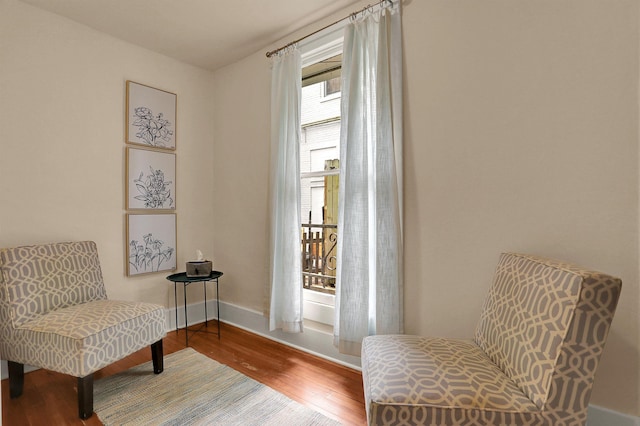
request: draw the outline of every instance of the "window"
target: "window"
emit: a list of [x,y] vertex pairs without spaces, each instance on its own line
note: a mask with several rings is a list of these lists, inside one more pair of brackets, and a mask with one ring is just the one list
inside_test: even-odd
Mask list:
[[335,287],[338,198],[340,122],[340,98],[336,97],[328,102],[323,100],[326,82],[322,81],[302,88],[302,134],[300,150],[302,231],[301,256],[303,275],[303,284],[305,288],[325,293],[335,294]]
[[317,47],[310,55],[303,54],[301,113],[301,144],[300,148],[301,210],[302,225],[301,234],[301,256],[304,292],[304,315],[305,319],[333,326],[334,312],[337,242],[338,193],[340,142],[340,80],[342,39]]
[[324,82],[325,96],[327,96],[338,93],[341,91],[341,79],[340,77],[336,77],[331,79]]

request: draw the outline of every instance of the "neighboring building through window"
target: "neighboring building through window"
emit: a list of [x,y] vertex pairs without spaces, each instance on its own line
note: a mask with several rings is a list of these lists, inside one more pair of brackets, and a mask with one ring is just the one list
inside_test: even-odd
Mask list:
[[301,212],[303,237],[302,246],[303,277],[305,288],[333,294],[335,289],[337,219],[340,125],[340,101],[338,97],[328,102],[324,101],[324,81],[302,88],[302,134],[300,152],[301,190]]
[[340,80],[341,52],[335,53],[335,46],[329,57],[303,66],[303,82],[301,102],[301,127],[300,165],[301,175],[301,216],[302,220],[301,239],[301,256],[305,304],[304,309],[305,319],[311,320],[333,326],[337,248],[337,234],[340,138]]
[[341,79],[340,77],[336,77],[329,80],[326,80],[324,83],[325,92],[325,96],[327,96],[338,93],[341,91]]

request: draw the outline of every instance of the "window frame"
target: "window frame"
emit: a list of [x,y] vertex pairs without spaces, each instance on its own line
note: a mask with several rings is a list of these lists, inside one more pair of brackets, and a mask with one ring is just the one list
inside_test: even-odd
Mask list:
[[[317,34],[317,36],[307,40],[299,46],[301,52],[302,68],[329,58],[341,53],[343,49],[343,29],[346,22],[331,27]],[[333,327],[334,323],[333,318],[333,311],[335,304],[335,295],[323,293],[307,289],[303,289],[304,313],[304,319],[322,323]],[[322,170],[300,173],[300,179],[306,179],[329,176],[335,176],[340,174],[339,168],[338,169]],[[325,99],[341,96],[341,91],[325,96]]]

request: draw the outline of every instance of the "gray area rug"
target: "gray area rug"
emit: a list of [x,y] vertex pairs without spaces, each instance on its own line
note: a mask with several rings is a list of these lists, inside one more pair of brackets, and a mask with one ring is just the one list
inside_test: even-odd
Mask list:
[[164,356],[164,372],[158,375],[153,374],[152,362],[148,362],[118,374],[97,380],[94,384],[94,411],[106,426],[117,425],[276,425],[280,426],[297,425],[338,425],[340,424],[313,410],[242,374],[189,348]]

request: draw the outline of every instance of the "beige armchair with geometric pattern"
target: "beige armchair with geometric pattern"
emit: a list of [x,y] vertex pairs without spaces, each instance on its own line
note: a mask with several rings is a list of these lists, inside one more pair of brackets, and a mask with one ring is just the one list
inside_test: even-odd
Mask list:
[[93,373],[98,370],[151,344],[154,371],[157,375],[163,371],[163,356],[162,339],[166,334],[165,310],[163,306],[146,303],[108,300],[105,289],[95,243],[86,241],[60,243],[0,249],[0,358],[8,361],[11,398],[19,397],[23,390],[25,364],[78,377],[78,398],[79,416],[83,419],[90,417],[93,411]]
[[500,256],[494,282],[484,303],[480,319],[473,340],[468,340],[402,335],[382,335],[365,337],[362,349],[362,369],[367,417],[370,425],[506,425],[584,425],[595,374],[620,294],[621,281],[617,278],[564,263],[532,256],[507,253]]

